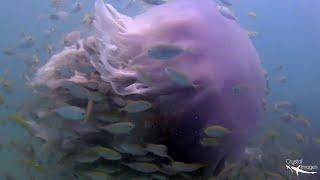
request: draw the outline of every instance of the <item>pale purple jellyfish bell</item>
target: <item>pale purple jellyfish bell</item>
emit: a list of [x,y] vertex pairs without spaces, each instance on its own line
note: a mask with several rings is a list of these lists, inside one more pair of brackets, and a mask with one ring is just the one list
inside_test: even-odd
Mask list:
[[[96,19],[94,23],[98,45],[99,56],[91,58],[91,63],[97,70],[104,81],[111,83],[113,90],[120,95],[124,96],[138,94],[155,98],[156,106],[169,120],[171,124],[169,137],[166,143],[176,159],[186,161],[208,162],[216,166],[228,156],[240,152],[249,136],[256,126],[261,114],[265,83],[259,58],[245,30],[233,19],[225,17],[219,10],[216,4],[211,0],[174,0],[162,5],[156,6],[137,16],[132,18],[119,13],[110,4],[104,4],[103,0],[97,0],[95,5],[96,13]],[[209,147],[201,145],[200,139],[204,137],[203,128],[213,125],[219,125],[231,130],[231,134],[222,138],[218,147]]]

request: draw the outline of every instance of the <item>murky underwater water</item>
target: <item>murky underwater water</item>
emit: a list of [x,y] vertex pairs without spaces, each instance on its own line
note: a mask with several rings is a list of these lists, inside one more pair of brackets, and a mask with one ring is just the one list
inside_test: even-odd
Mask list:
[[[185,63],[170,63],[174,60],[203,58],[207,50],[201,51],[206,42],[198,41],[212,37],[196,38],[198,30],[204,34],[211,27],[198,21],[197,16],[187,16],[194,9],[202,9],[201,5],[184,4],[179,11],[171,11],[150,27],[144,26],[155,13],[150,13],[136,21],[127,20],[122,14],[132,17],[171,2],[139,0],[109,0],[105,2],[113,6],[106,6],[103,12],[110,16],[105,17],[100,14],[93,0],[2,0],[0,4],[1,13],[0,99],[0,179],[271,179],[319,179],[320,150],[319,117],[320,88],[318,84],[320,61],[319,42],[320,22],[318,22],[320,2],[261,0],[225,0],[217,1],[220,23],[213,24],[222,29],[229,25],[221,35],[227,39],[211,46],[219,48],[218,55],[224,51],[222,44],[226,41],[237,42],[248,48],[246,40],[240,41],[236,32],[229,40],[228,33],[241,27],[247,34],[261,60],[266,87],[263,92],[261,120],[241,120],[242,114],[255,114],[257,107],[249,103],[229,111],[224,109],[226,101],[235,102],[239,96],[251,100],[259,96],[259,81],[252,80],[254,92],[244,84],[234,84],[222,78],[222,82],[232,84],[231,93],[235,94],[231,100],[223,93],[222,100],[202,89],[210,88],[219,81],[210,81],[211,71],[206,68],[210,63],[202,65],[198,61],[190,66]],[[233,70],[227,63],[224,70],[215,69],[218,75],[244,68],[236,77],[247,73],[255,77],[260,75],[255,65],[240,60]],[[229,113],[238,113],[240,119],[232,119],[229,124]],[[230,52],[221,54],[241,54],[230,44]],[[203,92],[204,101],[191,100]],[[208,117],[221,117],[221,120],[208,120]],[[179,17],[188,17],[188,21],[180,21]],[[128,29],[132,30],[130,36],[124,36]],[[187,46],[194,41],[198,46]],[[102,57],[111,59],[107,64]],[[199,0],[199,4],[208,2]],[[189,32],[187,36],[178,36]],[[197,22],[201,27],[194,27]]]

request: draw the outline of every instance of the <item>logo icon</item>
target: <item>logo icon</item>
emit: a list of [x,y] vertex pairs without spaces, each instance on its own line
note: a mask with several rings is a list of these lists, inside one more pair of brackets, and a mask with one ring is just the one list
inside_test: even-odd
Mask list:
[[298,167],[291,166],[291,167],[287,165],[286,164],[286,168],[289,169],[293,174],[293,171],[295,171],[297,176],[299,176],[299,173],[310,174],[315,174],[318,172],[312,171],[306,171],[302,169],[301,170],[301,165],[297,166]]
[[318,166],[314,165],[310,166],[309,164],[308,166],[302,165],[303,161],[302,159],[298,160],[300,159],[293,160],[289,159],[286,159],[286,168],[292,172],[293,173],[295,173],[298,177],[299,175],[299,173],[304,174],[315,174],[319,172],[313,171],[318,169]]

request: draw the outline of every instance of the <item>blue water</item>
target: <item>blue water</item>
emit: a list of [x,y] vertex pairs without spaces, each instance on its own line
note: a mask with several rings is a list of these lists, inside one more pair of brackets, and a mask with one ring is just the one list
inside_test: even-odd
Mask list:
[[[299,112],[310,120],[311,127],[305,128],[292,126],[308,136],[308,142],[293,146],[302,151],[302,157],[298,157],[313,165],[320,165],[320,144],[313,143],[313,138],[320,137],[319,109],[320,105],[320,85],[319,81],[320,75],[320,10],[320,1],[312,0],[307,1],[291,0],[229,0],[233,2],[232,8],[237,16],[239,22],[243,28],[259,32],[258,36],[252,40],[262,61],[263,66],[269,73],[269,84],[271,92],[267,98],[269,110],[264,113],[264,120],[257,131],[257,136],[275,128],[273,124],[280,124],[280,131],[289,131],[293,129],[284,123],[277,123],[279,115],[274,113],[270,108],[274,102],[285,100],[294,103]],[[84,6],[83,11],[72,15],[65,21],[52,22],[48,21],[37,21],[39,15],[54,11],[49,0],[0,0],[0,50],[13,47],[19,42],[22,31],[36,38],[36,47],[26,50],[19,50],[16,54],[35,54],[35,48],[39,49],[40,64],[43,65],[49,57],[44,52],[43,47],[47,44],[61,43],[65,34],[81,27],[82,18],[85,13],[93,11],[94,0],[81,0]],[[25,86],[25,81],[21,79],[21,73],[28,69],[22,59],[15,56],[11,57],[0,53],[0,78],[4,77],[12,83],[12,91],[8,92],[0,88],[0,96],[5,97],[5,105],[0,106],[0,118],[18,112],[30,99],[31,90]],[[0,142],[1,146],[0,153],[0,179],[5,179],[4,174],[8,173],[17,179],[28,179],[21,160],[23,155],[17,151],[17,147],[8,145],[14,140],[22,144],[28,144],[27,132],[13,123],[1,123],[0,128]],[[121,0],[107,1],[112,4],[121,12],[131,15],[137,14],[142,7],[134,6],[125,11],[125,5],[129,1]],[[58,29],[56,33],[50,38],[43,37],[43,30],[54,26]],[[273,80],[282,76],[287,76],[287,82],[283,84]],[[248,17],[248,11],[255,11],[258,17],[254,20]],[[280,141],[279,144],[291,141],[290,135]],[[279,65],[283,65],[283,69],[278,71],[272,69]],[[289,179],[297,177],[293,174],[289,174]],[[313,178],[316,176],[303,176],[302,178]],[[46,178],[42,176],[34,176],[40,179]],[[279,164],[286,165],[282,160]],[[59,52],[59,47],[53,52]]]

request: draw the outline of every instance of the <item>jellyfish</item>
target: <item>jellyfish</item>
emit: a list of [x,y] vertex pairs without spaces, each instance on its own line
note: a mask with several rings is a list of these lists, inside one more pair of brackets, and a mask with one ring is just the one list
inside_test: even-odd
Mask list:
[[[86,41],[80,40],[78,44],[65,49],[62,53],[54,56],[52,61],[39,70],[33,84],[42,83],[50,84],[50,76],[43,76],[68,60],[59,56],[82,53],[99,74],[102,82],[109,83],[116,94],[124,97],[138,95],[154,99],[154,105],[170,125],[168,137],[163,143],[167,145],[170,155],[178,160],[190,162],[202,162],[211,164],[213,169],[218,168],[228,157],[238,157],[243,150],[248,139],[253,133],[261,116],[265,85],[262,67],[256,51],[246,32],[235,19],[228,18],[221,13],[216,3],[210,0],[175,0],[149,8],[144,12],[134,17],[130,17],[120,13],[111,4],[106,4],[101,0],[97,0],[95,4],[95,17],[94,26],[95,32],[89,39],[93,41],[96,46],[95,53],[85,53]],[[218,125],[230,129],[231,134],[221,139],[219,147],[213,147],[203,146],[200,140],[205,136],[203,129],[211,125]],[[190,86],[184,86],[176,82],[180,80],[191,82]],[[58,80],[53,80],[56,88]],[[79,79],[79,72],[77,77],[70,80]]]
[[[186,159],[210,159],[210,155],[214,156],[210,149],[200,147],[196,139],[202,134],[198,132],[207,125],[214,124],[220,124],[233,130],[233,135],[224,141],[225,151],[219,158],[227,154],[232,154],[240,151],[239,149],[253,130],[260,118],[262,100],[264,96],[264,82],[263,71],[256,51],[245,31],[234,19],[229,19],[219,12],[217,5],[209,0],[204,0],[200,3],[195,0],[175,0],[149,9],[145,12],[133,18],[121,14],[109,4],[105,4],[100,0],[95,3],[96,13],[96,19],[94,23],[100,56],[90,61],[98,71],[104,81],[111,83],[115,91],[121,95],[142,94],[156,97],[160,109],[164,111],[172,111],[177,114],[174,118],[171,147],[179,149]],[[196,84],[198,88],[192,89],[180,87],[170,80],[165,72],[168,67],[173,68],[186,75],[188,79]],[[158,58],[149,54],[153,49],[161,46],[178,48],[182,51],[173,52],[168,56]],[[151,85],[140,79],[143,71],[153,84]],[[167,53],[166,49],[161,53]]]

